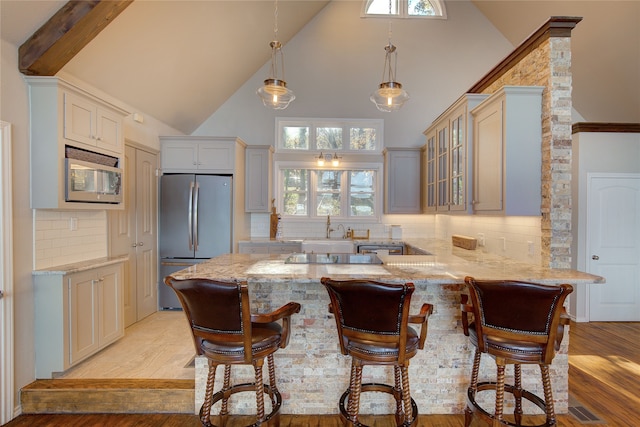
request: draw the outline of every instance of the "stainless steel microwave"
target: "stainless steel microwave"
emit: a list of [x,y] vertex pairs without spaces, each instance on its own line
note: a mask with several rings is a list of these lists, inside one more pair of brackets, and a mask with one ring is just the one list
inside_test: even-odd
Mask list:
[[123,201],[122,192],[122,170],[119,168],[106,166],[94,163],[68,158],[66,158],[66,185],[65,198],[67,202],[119,203]]

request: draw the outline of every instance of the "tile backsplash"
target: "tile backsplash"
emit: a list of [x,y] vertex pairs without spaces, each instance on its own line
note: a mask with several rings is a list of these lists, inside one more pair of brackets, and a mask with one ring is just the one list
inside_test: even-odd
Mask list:
[[[434,237],[433,230],[434,220],[432,216],[414,215],[386,215],[381,223],[365,222],[349,222],[331,218],[332,238],[339,238],[342,234],[342,228],[338,229],[340,224],[344,228],[351,228],[359,235],[365,234],[369,229],[370,239],[386,239],[391,238],[391,225],[402,224],[402,234],[425,238]],[[282,220],[283,239],[304,238],[326,238],[326,218],[313,221],[309,220],[304,221],[296,220]],[[269,214],[251,214],[251,238],[269,238]]]
[[[505,256],[523,262],[539,265],[541,261],[541,218],[530,216],[511,216],[449,215],[436,215],[436,238],[449,240],[451,235],[456,234],[464,235],[478,239],[478,250]],[[481,245],[481,234],[484,239],[484,245]]]
[[34,234],[34,269],[40,269],[103,257],[107,256],[108,251],[107,222],[107,212],[103,210],[89,211],[35,210],[33,222]]
[[[478,250],[501,255],[524,262],[538,265],[541,261],[541,217],[516,217],[465,215],[385,215],[380,223],[349,223],[332,219],[331,227],[337,230],[338,224],[357,230],[365,231],[369,229],[371,239],[391,238],[391,225],[401,224],[403,238],[435,238],[449,240],[453,234],[464,235],[478,239],[482,246],[478,246]],[[306,221],[285,220],[282,222],[283,238],[324,238],[326,234],[326,220]],[[251,238],[269,238],[269,214],[251,214]],[[341,232],[333,231],[331,237],[338,237]],[[480,242],[482,236],[485,242]]]
[[[452,234],[462,234],[480,240],[480,235],[484,235],[484,246],[479,246],[477,250],[493,253],[536,265],[541,263],[541,226],[540,217],[512,217],[465,215],[384,215],[381,222],[371,223],[356,223],[342,222],[332,219],[332,228],[337,229],[339,223],[362,233],[369,229],[371,239],[384,239],[391,238],[391,225],[401,224],[403,238],[436,238],[448,240]],[[74,211],[34,210],[34,269],[39,269],[108,256],[108,224],[106,211]],[[326,231],[326,221],[291,221],[283,220],[283,238],[324,238]],[[269,238],[269,214],[251,214],[251,238]],[[341,230],[332,232],[333,237],[339,237]]]

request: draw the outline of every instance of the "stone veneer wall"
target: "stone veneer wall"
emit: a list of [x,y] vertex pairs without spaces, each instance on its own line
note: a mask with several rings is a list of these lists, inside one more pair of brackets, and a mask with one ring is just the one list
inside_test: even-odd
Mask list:
[[542,263],[552,268],[571,268],[572,260],[571,246],[572,240],[571,227],[572,204],[571,195],[571,160],[572,154],[571,137],[572,115],[571,82],[571,54],[570,31],[582,18],[554,17],[520,47],[520,56],[516,55],[517,61],[503,62],[509,65],[487,77],[476,86],[477,91],[483,93],[493,93],[505,85],[529,85],[544,86],[542,117],[542,131],[541,238]]

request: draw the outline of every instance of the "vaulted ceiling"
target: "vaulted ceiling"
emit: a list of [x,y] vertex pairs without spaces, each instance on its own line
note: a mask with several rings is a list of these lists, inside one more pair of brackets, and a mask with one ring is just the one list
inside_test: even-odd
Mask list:
[[[271,1],[243,1],[135,0],[89,44],[83,48],[64,66],[63,70],[187,134],[193,131],[269,60],[268,42],[274,35],[274,7]],[[640,122],[640,1],[586,1],[471,0],[476,6],[515,47],[551,16],[580,16],[584,18],[572,34],[573,103],[576,110],[588,121],[611,122]],[[65,0],[0,0],[0,28],[3,38],[19,47],[65,4]],[[278,39],[285,44],[326,6],[329,1],[299,0],[284,0],[278,9]],[[95,61],[97,55],[104,60]]]

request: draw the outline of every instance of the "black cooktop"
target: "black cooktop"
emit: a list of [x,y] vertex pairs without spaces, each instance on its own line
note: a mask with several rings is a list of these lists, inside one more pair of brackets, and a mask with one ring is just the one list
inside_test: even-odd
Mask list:
[[286,258],[285,263],[288,264],[382,264],[382,261],[374,253],[368,254],[336,253],[295,253]]

